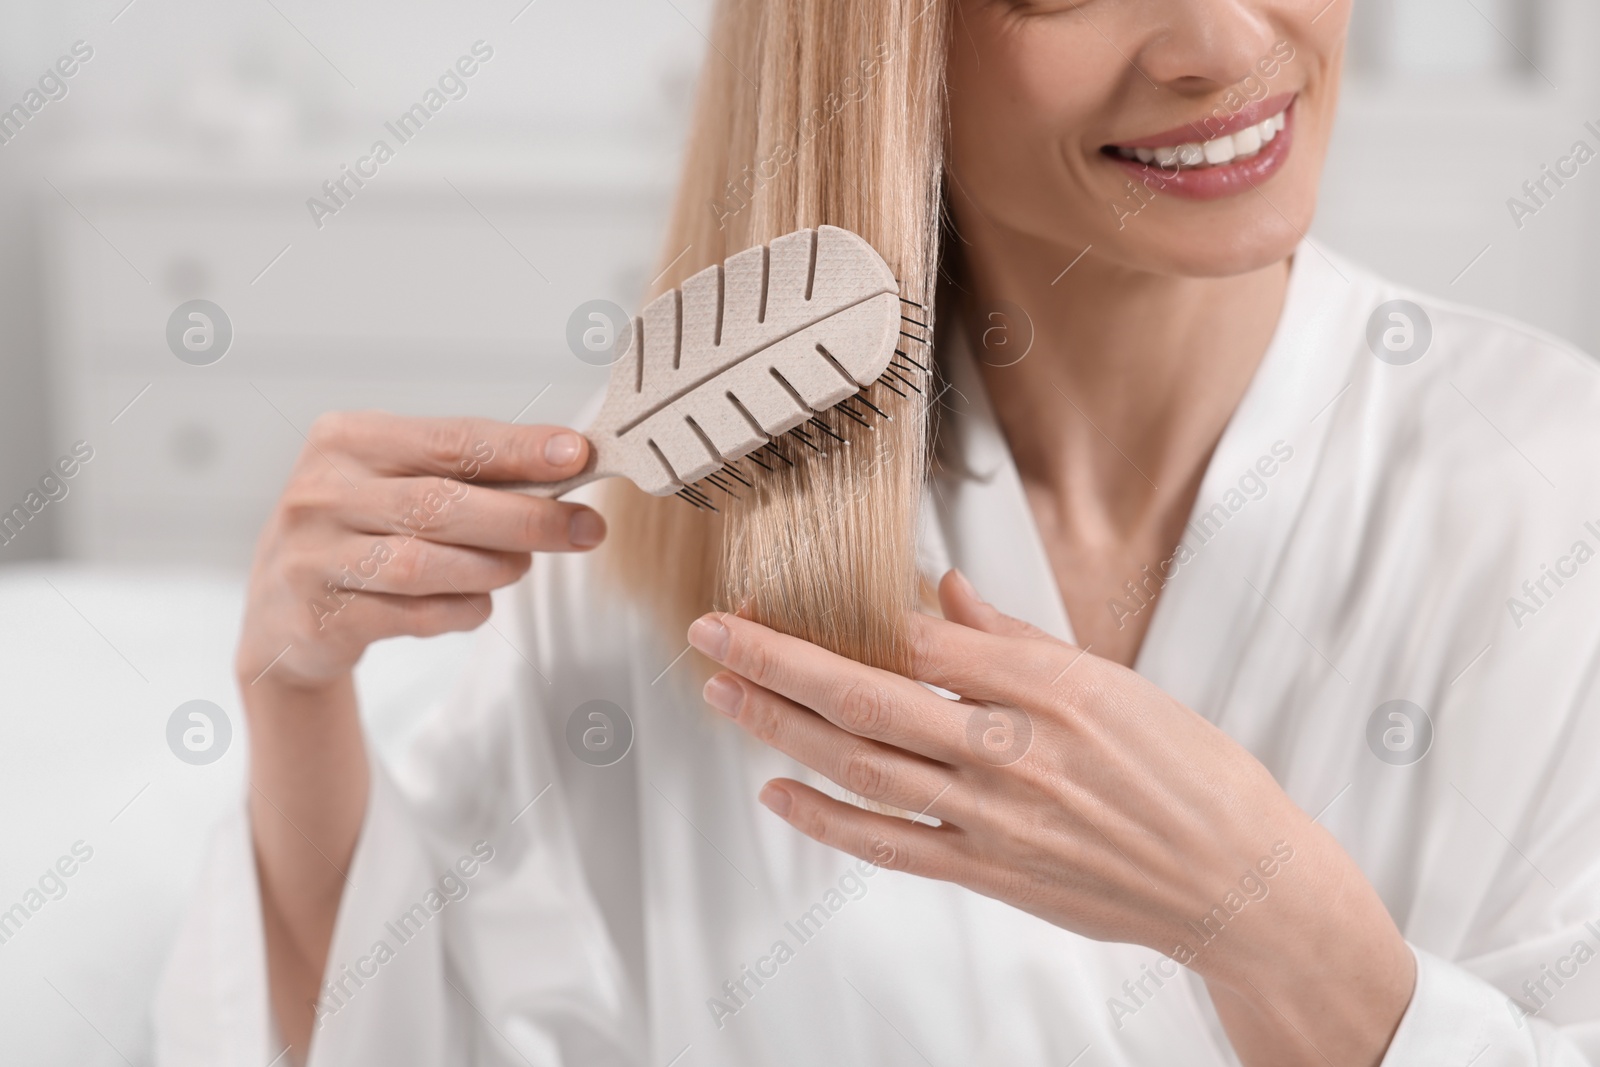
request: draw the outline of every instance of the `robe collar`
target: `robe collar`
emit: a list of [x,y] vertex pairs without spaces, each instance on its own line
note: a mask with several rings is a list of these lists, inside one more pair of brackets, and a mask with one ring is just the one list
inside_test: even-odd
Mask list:
[[[1198,711],[1221,698],[1257,616],[1286,610],[1269,603],[1278,562],[1291,536],[1339,406],[1364,354],[1364,314],[1372,307],[1371,280],[1358,269],[1305,241],[1294,255],[1280,320],[1266,352],[1210,459],[1183,537],[1184,551],[1168,570],[1151,622],[1134,668]],[[934,578],[947,566],[958,566],[996,607],[1066,641],[1073,641],[1072,628],[1026,495],[964,332],[953,322],[941,335],[941,360],[950,386],[940,398],[941,451],[948,458],[931,477],[924,512],[924,570]]]

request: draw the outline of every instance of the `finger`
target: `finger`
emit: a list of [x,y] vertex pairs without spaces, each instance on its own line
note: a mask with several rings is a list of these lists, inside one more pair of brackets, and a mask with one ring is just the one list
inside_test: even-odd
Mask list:
[[1055,676],[1063,663],[1081,654],[1075,648],[1052,638],[1004,637],[929,615],[913,613],[908,616],[907,631],[909,653],[905,670],[908,676],[973,701],[1000,701],[1014,703],[1026,701],[1029,693]]
[[1007,615],[983,601],[960,572],[952,568],[940,582],[938,593],[945,619],[915,612],[908,621],[910,654],[907,672],[912,677],[979,701],[1025,702],[1039,687],[1060,676],[1063,667],[1082,656],[1083,651],[1023,621]]
[[337,641],[344,639],[361,646],[381,638],[401,636],[430,637],[449,632],[469,631],[484,623],[492,612],[492,598],[486,593],[458,594],[412,597],[362,591],[347,591],[344,599],[317,606],[315,626],[318,634]]
[[517,581],[527,572],[532,562],[529,554],[437,544],[420,538],[381,537],[369,539],[354,536],[339,557],[347,562],[337,573],[326,577],[322,583],[332,597],[342,590],[359,590],[416,597],[446,594],[485,593]]
[[763,804],[801,832],[815,840],[887,870],[904,871],[921,876],[954,881],[967,864],[957,844],[961,831],[949,825],[933,827],[870,811],[834,799],[810,787],[786,778],[768,782],[759,796]]
[[602,542],[607,525],[597,511],[582,505],[554,501],[439,477],[382,478],[368,484],[346,504],[346,522],[364,533],[391,533],[406,537],[418,536],[432,542],[522,553],[587,550]]
[[391,475],[428,474],[462,480],[485,482],[558,481],[582,472],[591,454],[588,442],[580,433],[563,427],[518,425],[477,418],[412,418],[380,412],[341,412],[321,416],[313,425],[307,440],[320,452],[336,452],[351,456],[376,473]]
[[898,749],[849,733],[790,700],[722,671],[709,680],[703,690],[708,703],[733,719],[758,739],[814,769],[851,792],[874,801],[944,819],[949,812],[953,779],[949,769]]
[[691,645],[742,677],[813,710],[850,733],[946,762],[959,750],[964,735],[956,704],[905,678],[852,661],[810,643],[733,615],[717,612],[699,618],[688,630]]
[[1001,636],[1039,638],[1050,639],[1050,635],[1033,625],[1000,612],[997,608],[983,600],[968,578],[958,569],[953,568],[944,575],[938,587],[939,602],[945,618],[960,625]]

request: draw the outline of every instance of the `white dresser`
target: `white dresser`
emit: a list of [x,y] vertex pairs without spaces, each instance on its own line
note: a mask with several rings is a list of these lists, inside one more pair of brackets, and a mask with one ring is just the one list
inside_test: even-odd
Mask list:
[[[313,419],[329,409],[376,408],[410,414],[471,414],[527,422],[565,419],[582,398],[603,386],[606,371],[579,362],[566,347],[566,320],[580,303],[604,297],[633,312],[655,266],[675,169],[671,161],[619,156],[593,146],[530,157],[437,150],[391,163],[317,229],[305,202],[342,163],[336,156],[254,168],[176,170],[168,159],[145,170],[126,154],[60,162],[40,198],[54,438],[61,451],[83,439],[95,454],[54,509],[66,556],[87,561],[242,564]],[[168,348],[166,322],[178,305],[196,297],[216,302],[232,321],[233,339],[225,356],[207,367],[185,364]]]

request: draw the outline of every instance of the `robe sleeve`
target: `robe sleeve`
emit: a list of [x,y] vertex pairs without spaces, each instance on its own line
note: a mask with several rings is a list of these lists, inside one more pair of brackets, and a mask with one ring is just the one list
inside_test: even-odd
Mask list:
[[1541,1019],[1489,983],[1462,968],[1412,946],[1417,960],[1417,977],[1414,995],[1382,1063],[1384,1067],[1408,1067],[1420,1064],[1470,1064],[1481,1067],[1591,1067],[1598,1062],[1593,1055],[1600,1046],[1600,1001],[1589,1002],[1590,1020],[1568,1028]]
[[1383,1061],[1383,1067],[1428,1063],[1483,1067],[1597,1067],[1600,1063],[1600,775],[1594,770],[1600,743],[1600,655],[1592,650],[1570,649],[1572,663],[1589,665],[1566,708],[1555,711],[1551,744],[1541,747],[1534,789],[1520,822],[1505,825],[1505,839],[1464,804],[1457,808],[1464,820],[1476,819],[1480,854],[1488,844],[1503,843],[1496,873],[1483,887],[1453,901],[1470,920],[1450,942],[1412,947],[1418,963],[1416,989]]
[[[550,646],[529,630],[534,616],[526,582],[497,596],[494,623],[479,635],[477,653],[457,696],[422,729],[403,764],[388,769],[368,744],[372,770],[369,801],[332,937],[311,1048],[310,1067],[492,1065],[636,1065],[643,1060],[643,1030],[636,989],[589,887],[542,704],[551,702],[536,663]],[[165,1067],[265,1067],[284,1050],[275,1035],[267,983],[259,894],[248,818],[242,804],[216,832],[197,894],[170,959],[155,1005],[157,1063]]]

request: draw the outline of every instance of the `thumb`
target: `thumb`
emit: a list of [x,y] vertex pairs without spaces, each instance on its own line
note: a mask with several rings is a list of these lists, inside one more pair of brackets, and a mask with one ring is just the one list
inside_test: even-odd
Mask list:
[[938,592],[940,605],[946,619],[958,624],[999,636],[1055,639],[1035,626],[1005,614],[981,598],[971,583],[959,569],[950,569],[939,582]]

